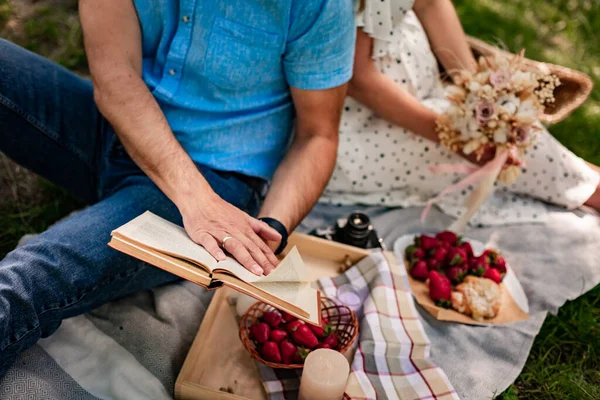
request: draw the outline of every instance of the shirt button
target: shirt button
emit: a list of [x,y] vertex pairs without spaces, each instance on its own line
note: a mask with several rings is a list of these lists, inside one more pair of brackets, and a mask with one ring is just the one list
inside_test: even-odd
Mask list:
[[175,69],[171,69],[168,71],[171,76],[172,74],[172,76],[176,74],[176,70]]
[[190,20],[189,16],[185,15],[182,18],[182,19],[184,23],[188,23]]

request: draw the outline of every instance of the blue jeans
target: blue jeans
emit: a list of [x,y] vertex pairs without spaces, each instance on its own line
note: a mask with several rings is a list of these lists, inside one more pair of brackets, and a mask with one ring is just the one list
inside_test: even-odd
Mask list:
[[[62,187],[92,206],[64,220],[10,253],[0,263],[0,376],[2,376],[20,353],[41,338],[51,335],[59,326],[63,319],[87,312],[110,300],[175,280],[175,276],[107,247],[111,231],[147,210],[181,225],[182,219],[178,209],[130,159],[116,138],[110,125],[99,112],[94,102],[91,83],[62,68],[9,42],[0,40],[0,150],[20,164]],[[198,165],[205,178],[223,199],[253,215],[258,211],[265,182],[254,178],[217,171]]]

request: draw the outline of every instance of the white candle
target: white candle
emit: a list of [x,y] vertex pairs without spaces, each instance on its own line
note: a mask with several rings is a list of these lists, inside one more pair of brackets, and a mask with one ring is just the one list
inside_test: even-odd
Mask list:
[[348,362],[342,354],[334,350],[328,349],[318,349],[308,354],[305,361],[300,385],[299,396],[299,400],[340,400],[343,396],[350,371]]
[[236,312],[239,317],[246,313],[247,310],[253,305],[259,301],[254,298],[241,293],[240,293],[237,297],[236,308]]

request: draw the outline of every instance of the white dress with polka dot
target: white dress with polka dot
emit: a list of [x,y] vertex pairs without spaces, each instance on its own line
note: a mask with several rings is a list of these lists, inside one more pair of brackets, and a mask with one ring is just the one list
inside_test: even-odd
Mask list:
[[[340,128],[340,141],[335,171],[320,201],[328,203],[397,206],[421,206],[442,190],[465,177],[456,173],[435,175],[428,171],[432,165],[468,163],[463,158],[443,147],[382,119],[349,96],[345,102]],[[599,175],[557,141],[540,125],[535,146],[526,155],[527,165],[518,181],[507,186],[498,185],[494,193],[471,220],[471,225],[492,225],[544,221],[548,212],[544,201],[571,209],[580,206],[594,193],[600,179]],[[412,10],[413,0],[378,0],[366,2],[365,10],[357,16],[357,25],[373,38],[373,58],[377,68],[428,107],[440,113],[447,107],[436,59],[430,47],[425,31]],[[437,203],[444,213],[458,218],[465,210],[464,201],[473,188],[469,188],[450,194]]]

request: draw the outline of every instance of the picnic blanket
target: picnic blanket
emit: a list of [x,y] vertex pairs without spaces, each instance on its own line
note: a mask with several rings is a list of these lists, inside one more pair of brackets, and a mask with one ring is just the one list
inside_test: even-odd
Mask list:
[[[174,382],[211,298],[211,294],[188,282],[180,282],[133,295],[108,304],[87,315],[66,320],[55,334],[23,353],[17,362],[0,381],[0,399],[46,399],[50,400],[99,399],[154,399],[169,398],[173,395]],[[520,373],[532,344],[548,312],[555,312],[567,300],[576,298],[600,282],[600,218],[590,213],[552,208],[548,220],[542,224],[470,229],[465,235],[503,250],[528,296],[531,316],[529,320],[502,326],[481,327],[439,322],[417,306],[424,330],[431,343],[431,360],[444,371],[461,399],[485,399],[503,391]],[[399,236],[424,230],[418,219],[422,208],[395,209],[363,208],[372,218],[375,227],[390,248]],[[299,229],[305,232],[330,224],[337,218],[346,215],[355,208],[318,205]],[[450,218],[435,210],[429,215],[427,229],[438,230],[450,225]]]
[[[433,399],[446,400],[459,399],[443,371],[429,360],[430,350],[430,343],[424,332],[410,289],[405,268],[397,263],[389,253],[377,252],[365,258],[342,274],[334,278],[324,278],[319,280],[320,287],[327,297],[336,298],[338,288],[348,284],[361,299],[362,307],[355,311],[360,322],[359,333],[359,342],[352,362],[350,375],[345,392],[345,399]],[[271,400],[293,400],[297,398],[301,374],[301,370],[274,369],[257,362],[266,392]]]

